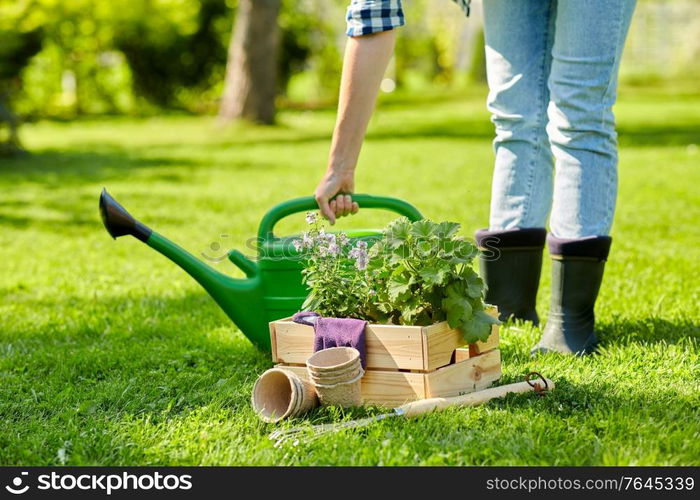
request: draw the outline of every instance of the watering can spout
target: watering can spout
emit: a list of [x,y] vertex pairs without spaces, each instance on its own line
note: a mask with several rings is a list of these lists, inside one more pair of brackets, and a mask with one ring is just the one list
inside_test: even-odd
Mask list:
[[127,235],[131,235],[144,242],[146,242],[153,232],[152,230],[137,220],[103,188],[100,196],[99,205],[100,212],[103,223],[109,234],[115,239],[121,236]]
[[229,259],[245,273],[246,278],[233,278],[217,271],[179,246],[137,220],[103,188],[99,203],[100,212],[106,230],[114,238],[126,235],[133,236],[165,256],[183,269],[201,285],[248,338],[258,346],[269,350],[270,343],[269,336],[261,333],[267,331],[267,323],[258,312],[264,310],[262,283],[257,263],[244,256],[240,251],[233,250],[228,253]]

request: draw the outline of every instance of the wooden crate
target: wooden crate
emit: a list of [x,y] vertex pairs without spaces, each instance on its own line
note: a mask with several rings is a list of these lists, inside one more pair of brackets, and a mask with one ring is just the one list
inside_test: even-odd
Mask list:
[[[460,362],[454,363],[431,372],[404,372],[396,370],[380,370],[368,369],[361,381],[361,389],[363,404],[390,407],[396,407],[413,400],[435,397],[448,397],[460,395],[486,388],[501,376],[501,365],[500,352],[497,348],[477,356],[469,356],[469,350],[464,348],[467,358]],[[277,366],[291,370],[304,379],[308,378],[306,365],[289,365],[281,364]]]
[[[369,324],[365,332],[367,364],[361,387],[363,403],[389,407],[395,407],[409,401],[433,397],[448,397],[464,394],[485,388],[501,376],[501,365],[498,326],[493,326],[490,337],[486,341],[465,345],[460,332],[451,328],[445,321],[428,327]],[[306,361],[313,352],[314,329],[310,326],[296,323],[287,318],[282,320],[271,322],[270,327],[273,361],[307,379]],[[497,317],[497,309],[487,311]]]
[[[455,351],[466,344],[458,330],[450,328],[446,321],[428,326],[412,326],[368,324],[365,332],[367,369],[406,370],[421,372],[429,372],[454,362]],[[313,352],[314,331],[313,327],[293,322],[290,317],[270,323],[272,358],[275,363],[304,365]],[[462,352],[461,356],[477,355],[492,350],[498,346],[499,338],[499,327],[494,325],[490,336],[486,342],[478,342],[469,346],[469,352]],[[497,317],[497,311],[494,307],[487,312]]]

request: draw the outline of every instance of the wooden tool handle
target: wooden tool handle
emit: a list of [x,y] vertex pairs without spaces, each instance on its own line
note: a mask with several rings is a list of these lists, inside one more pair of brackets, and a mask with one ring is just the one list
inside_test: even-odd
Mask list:
[[[464,407],[481,405],[493,399],[503,397],[510,393],[525,393],[535,390],[526,382],[522,382],[491,388],[475,392],[460,396],[445,398],[433,398],[415,401],[403,405],[396,409],[398,412],[402,412],[404,416],[410,418],[454,406],[460,406]],[[553,390],[555,386],[552,380],[546,379],[547,385],[547,391]]]

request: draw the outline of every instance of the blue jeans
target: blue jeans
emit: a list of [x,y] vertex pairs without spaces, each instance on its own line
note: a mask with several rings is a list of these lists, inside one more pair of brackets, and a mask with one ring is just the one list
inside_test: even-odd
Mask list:
[[636,0],[485,0],[483,4],[485,24],[487,70],[489,87],[488,107],[496,128],[495,150],[496,158],[493,181],[489,230],[501,230],[545,226],[550,215],[550,232],[561,239],[610,234],[617,193],[617,139],[612,108],[616,98],[617,77],[620,59]]

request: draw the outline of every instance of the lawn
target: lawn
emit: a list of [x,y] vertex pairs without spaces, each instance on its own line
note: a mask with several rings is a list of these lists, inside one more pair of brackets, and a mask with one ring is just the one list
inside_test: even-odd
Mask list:
[[[540,331],[522,324],[507,324],[502,332],[503,384],[519,380],[534,368],[558,382],[556,391],[545,398],[517,395],[478,408],[452,410],[411,421],[385,421],[365,430],[344,432],[294,447],[274,448],[266,436],[276,427],[259,422],[248,403],[253,382],[271,363],[268,355],[254,349],[195,282],[173,264],[133,238],[111,239],[98,220],[97,199],[103,185],[139,219],[199,255],[215,242],[243,250],[266,209],[283,200],[311,193],[325,163],[334,116],[333,109],[283,111],[277,127],[238,126],[221,131],[208,117],[108,118],[65,123],[42,122],[24,127],[24,139],[32,155],[0,162],[0,465],[226,465],[230,464],[351,465],[700,465],[700,94],[627,88],[617,108],[620,133],[620,198],[613,233],[614,241],[596,314],[602,343],[599,355],[576,359],[554,355],[532,359],[528,354]],[[393,195],[411,201],[432,219],[459,221],[467,238],[487,222],[493,132],[484,108],[485,90],[479,88],[457,93],[425,95],[393,95],[384,99],[371,125],[357,179],[357,192]],[[392,216],[366,210],[343,226],[381,226]],[[364,415],[365,411],[316,410],[308,419],[316,423]],[[550,277],[546,263],[538,304],[540,315],[546,316]],[[302,215],[281,225],[282,232],[297,231],[304,223]],[[238,273],[230,263],[215,264],[225,272]]]

